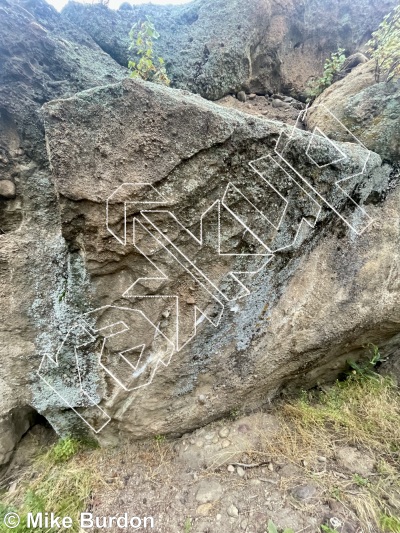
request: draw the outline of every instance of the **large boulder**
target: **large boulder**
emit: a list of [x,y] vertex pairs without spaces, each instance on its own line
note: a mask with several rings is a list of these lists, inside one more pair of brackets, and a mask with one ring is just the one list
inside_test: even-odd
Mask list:
[[[79,29],[61,18],[55,9],[42,0],[0,1],[0,245],[0,354],[1,360],[0,383],[0,431],[4,436],[0,445],[0,463],[9,457],[13,447],[26,429],[27,413],[32,412],[27,407],[31,402],[31,395],[26,385],[33,379],[40,355],[37,351],[36,338],[41,335],[43,324],[52,319],[60,303],[51,296],[48,289],[62,283],[63,275],[74,261],[61,234],[57,199],[51,177],[46,150],[43,123],[40,114],[40,108],[44,102],[63,95],[67,96],[83,89],[117,81],[126,76],[126,70],[101,50],[93,40]],[[60,342],[57,333],[54,342]]]
[[[164,433],[180,434],[237,409],[258,407],[290,387],[309,387],[336,376],[345,368],[347,357],[358,358],[370,341],[384,349],[399,333],[400,300],[398,279],[400,231],[398,205],[400,192],[398,188],[381,204],[372,204],[384,198],[388,189],[390,167],[382,167],[380,157],[355,143],[333,144],[327,138],[222,108],[190,93],[127,79],[120,84],[94,89],[44,105],[47,145],[59,199],[63,236],[82,261],[88,285],[77,287],[67,278],[61,306],[67,305],[79,289],[84,312],[65,334],[64,342],[43,358],[39,372],[40,380],[31,383],[34,405],[57,425],[82,423],[110,439],[123,429],[139,437]],[[38,345],[53,334],[54,320],[44,327]],[[66,418],[63,408],[73,407],[76,418]],[[48,288],[56,299],[58,288]]]
[[335,144],[323,137],[223,108],[188,93],[131,80],[120,82],[128,73],[87,35],[41,0],[0,1],[0,161],[2,194],[0,200],[0,419],[0,462],[8,460],[16,443],[40,411],[60,433],[87,428],[113,439],[123,428],[137,436],[183,432],[236,409],[262,405],[287,388],[311,386],[339,375],[347,357],[358,358],[367,342],[379,343],[384,353],[395,353],[399,330],[398,244],[399,238],[397,177],[377,156],[356,143]]
[[[384,82],[376,83],[375,76],[375,61],[371,61],[359,66],[343,79],[333,84],[319,96],[309,110],[307,123],[312,130],[317,123],[324,123],[324,132],[333,139],[341,141],[351,141],[354,134],[360,139],[367,148],[380,154],[383,159],[393,163],[400,163],[400,79],[388,83]],[[349,132],[337,128],[337,118],[348,128]]]
[[128,60],[128,35],[133,23],[148,16],[153,20],[161,36],[156,45],[156,52],[165,58],[168,71],[175,87],[191,90],[209,99],[216,100],[228,94],[244,90],[261,94],[268,92],[284,92],[296,95],[303,94],[308,81],[313,77],[321,75],[325,59],[340,46],[346,49],[347,55],[356,52],[365,43],[387,13],[397,4],[397,0],[384,0],[378,3],[370,0],[325,0],[321,1],[309,0],[302,2],[295,0],[253,0],[247,3],[240,0],[197,0],[181,6],[156,6],[150,4],[114,11],[99,3],[90,5],[77,2],[69,2],[62,12],[62,17],[78,25],[94,39],[102,48],[122,65],[126,67]]

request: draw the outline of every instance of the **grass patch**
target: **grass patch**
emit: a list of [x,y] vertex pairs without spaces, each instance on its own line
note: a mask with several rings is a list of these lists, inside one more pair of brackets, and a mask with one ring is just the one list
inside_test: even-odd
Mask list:
[[67,461],[77,454],[79,450],[83,447],[82,443],[78,440],[71,437],[61,438],[51,449],[45,458],[56,463],[62,463]]
[[[335,499],[344,504],[347,509],[351,509],[355,519],[368,530],[373,525],[382,531],[400,533],[400,519],[399,515],[400,503],[400,391],[389,377],[382,377],[372,372],[358,372],[353,370],[347,380],[336,384],[323,392],[304,393],[298,399],[279,406],[275,412],[279,422],[279,431],[273,440],[267,435],[263,436],[260,451],[256,452],[275,462],[291,462],[304,468],[304,476],[310,478],[319,485],[322,494],[328,499]],[[336,449],[344,446],[352,446],[374,459],[376,466],[373,474],[367,477],[344,471],[342,476],[337,476],[334,462],[332,467],[319,472],[312,466],[318,464],[318,455],[333,459]]]
[[383,514],[380,519],[380,524],[383,530],[389,532],[396,533],[400,533],[400,519],[396,518],[397,517],[390,516]]
[[[87,453],[87,445],[77,440],[70,438],[62,439],[45,453],[39,455],[34,464],[19,482],[17,490],[11,493],[5,493],[0,504],[0,533],[10,532],[3,522],[6,513],[16,512],[20,518],[20,524],[11,530],[17,533],[30,533],[33,529],[27,527],[27,513],[35,514],[39,513],[52,512],[57,516],[70,516],[73,520],[73,525],[68,531],[75,532],[80,531],[78,517],[87,507],[93,490],[100,480],[93,465],[96,453]],[[51,533],[56,530],[44,528],[34,528],[39,533]]]
[[350,378],[343,382],[338,382],[330,389],[317,395],[308,395],[304,393],[301,399],[296,402],[287,404],[283,408],[285,418],[295,423],[298,430],[301,435],[315,445],[323,439],[325,448],[339,440],[380,453],[396,462],[400,448],[400,394],[391,379],[378,376],[361,376],[353,373]]

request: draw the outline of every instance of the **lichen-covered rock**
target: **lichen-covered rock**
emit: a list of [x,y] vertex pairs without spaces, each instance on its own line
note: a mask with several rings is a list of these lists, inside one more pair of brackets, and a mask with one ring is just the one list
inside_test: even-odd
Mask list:
[[[46,361],[41,371],[50,388],[43,383],[34,390],[34,401],[38,409],[62,408],[62,401],[54,393],[54,388],[69,400],[88,424],[106,438],[119,428],[139,436],[170,433],[179,434],[244,405],[248,408],[262,404],[284,388],[305,387],[336,376],[349,356],[357,358],[369,341],[384,345],[400,331],[397,317],[400,310],[397,247],[400,239],[398,206],[399,188],[379,207],[369,203],[386,195],[389,167],[381,167],[380,157],[354,144],[334,145],[327,140],[280,124],[222,108],[190,93],[127,79],[123,83],[92,90],[49,103],[44,108],[47,143],[60,204],[63,233],[72,250],[79,250],[91,281],[93,299],[84,317],[76,319],[78,326],[89,325],[80,353],[83,379],[79,382],[68,352],[79,342],[70,336],[56,368]],[[106,330],[117,332],[98,345],[96,337]],[[89,393],[86,402],[75,395],[80,386]],[[96,369],[94,354],[102,362]]]
[[[57,198],[51,178],[46,150],[43,124],[40,114],[41,105],[48,100],[101,84],[119,81],[127,72],[102,51],[89,36],[60,17],[56,10],[42,0],[24,0],[16,1],[0,0],[0,257],[0,403],[1,433],[6,436],[0,445],[0,462],[7,460],[14,444],[21,436],[14,423],[18,415],[18,427],[24,427],[32,395],[28,384],[37,379],[36,371],[42,356],[40,350],[50,350],[59,343],[64,328],[68,328],[68,309],[80,304],[63,301],[62,294],[70,281],[76,287],[78,299],[82,299],[84,271],[79,270],[79,257],[69,250],[62,236]],[[42,326],[53,324],[45,334]],[[14,185],[17,195],[13,194]]]
[[355,52],[365,43],[387,13],[397,4],[397,0],[385,0],[378,3],[367,0],[325,0],[321,1],[309,0],[302,2],[295,0],[253,0],[247,3],[240,0],[197,0],[181,6],[162,6],[150,5],[132,6],[131,10],[111,10],[99,3],[91,5],[70,1],[61,13],[64,18],[77,24],[95,40],[102,48],[122,65],[127,65],[128,35],[132,24],[147,15],[153,20],[160,33],[160,38],[156,44],[157,53],[166,58],[167,68],[174,86],[196,92],[209,99],[216,100],[230,93],[235,95],[240,89],[261,94],[280,91],[301,94],[310,78],[321,75],[325,59],[341,45],[349,55]]
[[367,148],[380,154],[383,159],[393,163],[400,163],[400,81],[376,83],[374,72],[375,68],[374,60],[359,66],[343,79],[335,83],[321,94],[315,101],[309,112],[308,127],[312,130],[317,123],[323,123],[325,132],[333,139],[350,142],[354,139],[343,130],[338,130],[335,117],[341,121],[348,129],[362,141]]
[[[112,440],[123,429],[137,436],[184,432],[236,409],[260,406],[286,387],[306,387],[337,376],[348,357],[357,358],[370,341],[391,352],[399,332],[399,255],[399,194],[394,173],[376,155],[355,144],[334,144],[322,137],[223,108],[190,93],[124,79],[126,72],[92,40],[41,0],[0,1],[0,103],[0,178],[16,183],[16,197],[0,201],[0,410],[1,424],[0,461],[6,461],[33,414],[31,406],[46,416],[60,433],[89,427]],[[199,75],[199,87],[213,95],[229,87],[234,77],[221,75],[215,90],[211,82],[217,66],[225,63],[217,52]],[[191,10],[211,6],[199,2],[179,9],[185,25],[197,24]],[[264,87],[263,67],[259,65],[248,83]],[[234,40],[228,55],[230,68],[238,56],[239,42]],[[247,66],[235,70],[241,88]],[[182,87],[194,72],[184,74],[182,63]],[[369,15],[354,34],[371,24]],[[250,57],[263,59],[261,46]],[[236,19],[226,22],[230,33]],[[281,35],[273,34],[276,42],[282,43]]]

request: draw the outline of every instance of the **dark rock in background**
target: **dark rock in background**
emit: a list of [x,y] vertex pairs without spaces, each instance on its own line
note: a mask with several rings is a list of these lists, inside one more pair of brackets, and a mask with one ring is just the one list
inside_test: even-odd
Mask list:
[[133,23],[149,15],[161,35],[156,45],[157,53],[164,57],[174,87],[187,89],[211,100],[216,100],[228,94],[243,90],[260,94],[279,91],[296,96],[303,94],[306,84],[312,77],[321,75],[326,58],[340,47],[345,48],[348,56],[358,51],[366,43],[385,15],[397,4],[397,0],[386,0],[379,2],[368,0],[322,0],[286,0],[279,2],[272,0],[254,0],[247,2],[240,0],[196,0],[188,4],[179,6],[158,6],[147,4],[114,11],[101,4],[90,5],[71,2],[63,9],[62,17],[78,25],[121,65],[128,65],[128,35]]
[[[60,433],[82,427],[76,413],[91,402],[80,396],[78,372],[70,360],[74,345],[68,345],[54,395],[36,374],[44,357],[54,357],[77,318],[100,306],[133,304],[125,292],[147,264],[133,247],[121,245],[106,232],[104,203],[117,186],[127,182],[151,184],[168,197],[168,206],[188,228],[197,230],[198,216],[214,201],[219,200],[229,179],[247,192],[259,209],[278,214],[283,198],[269,190],[248,165],[250,160],[274,154],[279,134],[293,131],[286,125],[220,107],[190,93],[125,79],[127,35],[134,20],[149,13],[161,34],[157,49],[165,56],[175,87],[192,90],[210,99],[243,91],[261,95],[278,93],[291,118],[301,103],[283,98],[282,94],[301,94],[310,75],[319,74],[325,58],[341,44],[350,53],[364,43],[394,2],[303,2],[235,2],[203,0],[179,7],[140,6],[114,12],[101,5],[69,4],[61,15],[42,0],[0,1],[0,189],[5,182],[15,184],[0,201],[0,412],[3,437],[0,461],[7,461],[14,445],[31,422],[32,406],[45,415]],[[133,394],[118,388],[91,355],[84,359],[84,377],[95,405],[104,406],[112,420],[108,436],[124,429],[137,436],[183,432],[226,414],[239,403],[247,408],[258,407],[281,392],[335,378],[349,357],[356,359],[369,341],[392,353],[399,326],[398,188],[388,186],[390,170],[376,154],[370,154],[365,176],[358,172],[368,152],[358,145],[341,145],[347,161],[335,161],[335,148],[328,139],[317,138],[313,153],[321,168],[307,156],[311,134],[299,131],[289,144],[288,163],[308,177],[309,196],[276,168],[270,177],[281,186],[291,203],[283,227],[264,224],[240,196],[231,198],[261,235],[278,249],[274,264],[251,278],[252,296],[229,306],[219,329],[205,322],[198,335],[147,388]],[[232,287],[222,276],[243,266],[243,258],[222,259],[207,247],[195,251],[196,260],[214,274],[224,291]],[[168,292],[179,288],[187,318],[193,318],[199,289],[171,266],[173,277],[160,288]],[[253,250],[261,243],[248,231],[230,221],[223,242],[225,252]],[[376,222],[357,238],[340,217],[359,225],[362,215],[354,202],[367,207]],[[151,311],[165,333],[172,331],[172,310],[159,307]],[[187,245],[186,231],[166,226],[172,244]],[[116,197],[112,221],[121,231],[124,202]],[[153,285],[141,284],[142,298],[155,293]],[[335,182],[351,176],[343,185],[350,197],[346,197]],[[118,363],[117,350],[110,352],[112,370]],[[153,330],[142,323],[141,329],[147,337]],[[160,265],[171,265],[157,256]],[[329,199],[326,203],[314,191]]]

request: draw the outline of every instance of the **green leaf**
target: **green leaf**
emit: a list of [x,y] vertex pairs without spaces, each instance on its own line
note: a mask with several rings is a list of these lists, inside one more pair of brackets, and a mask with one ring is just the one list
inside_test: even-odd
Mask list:
[[272,520],[269,520],[268,523],[268,533],[278,533],[278,530],[274,523],[273,524]]

